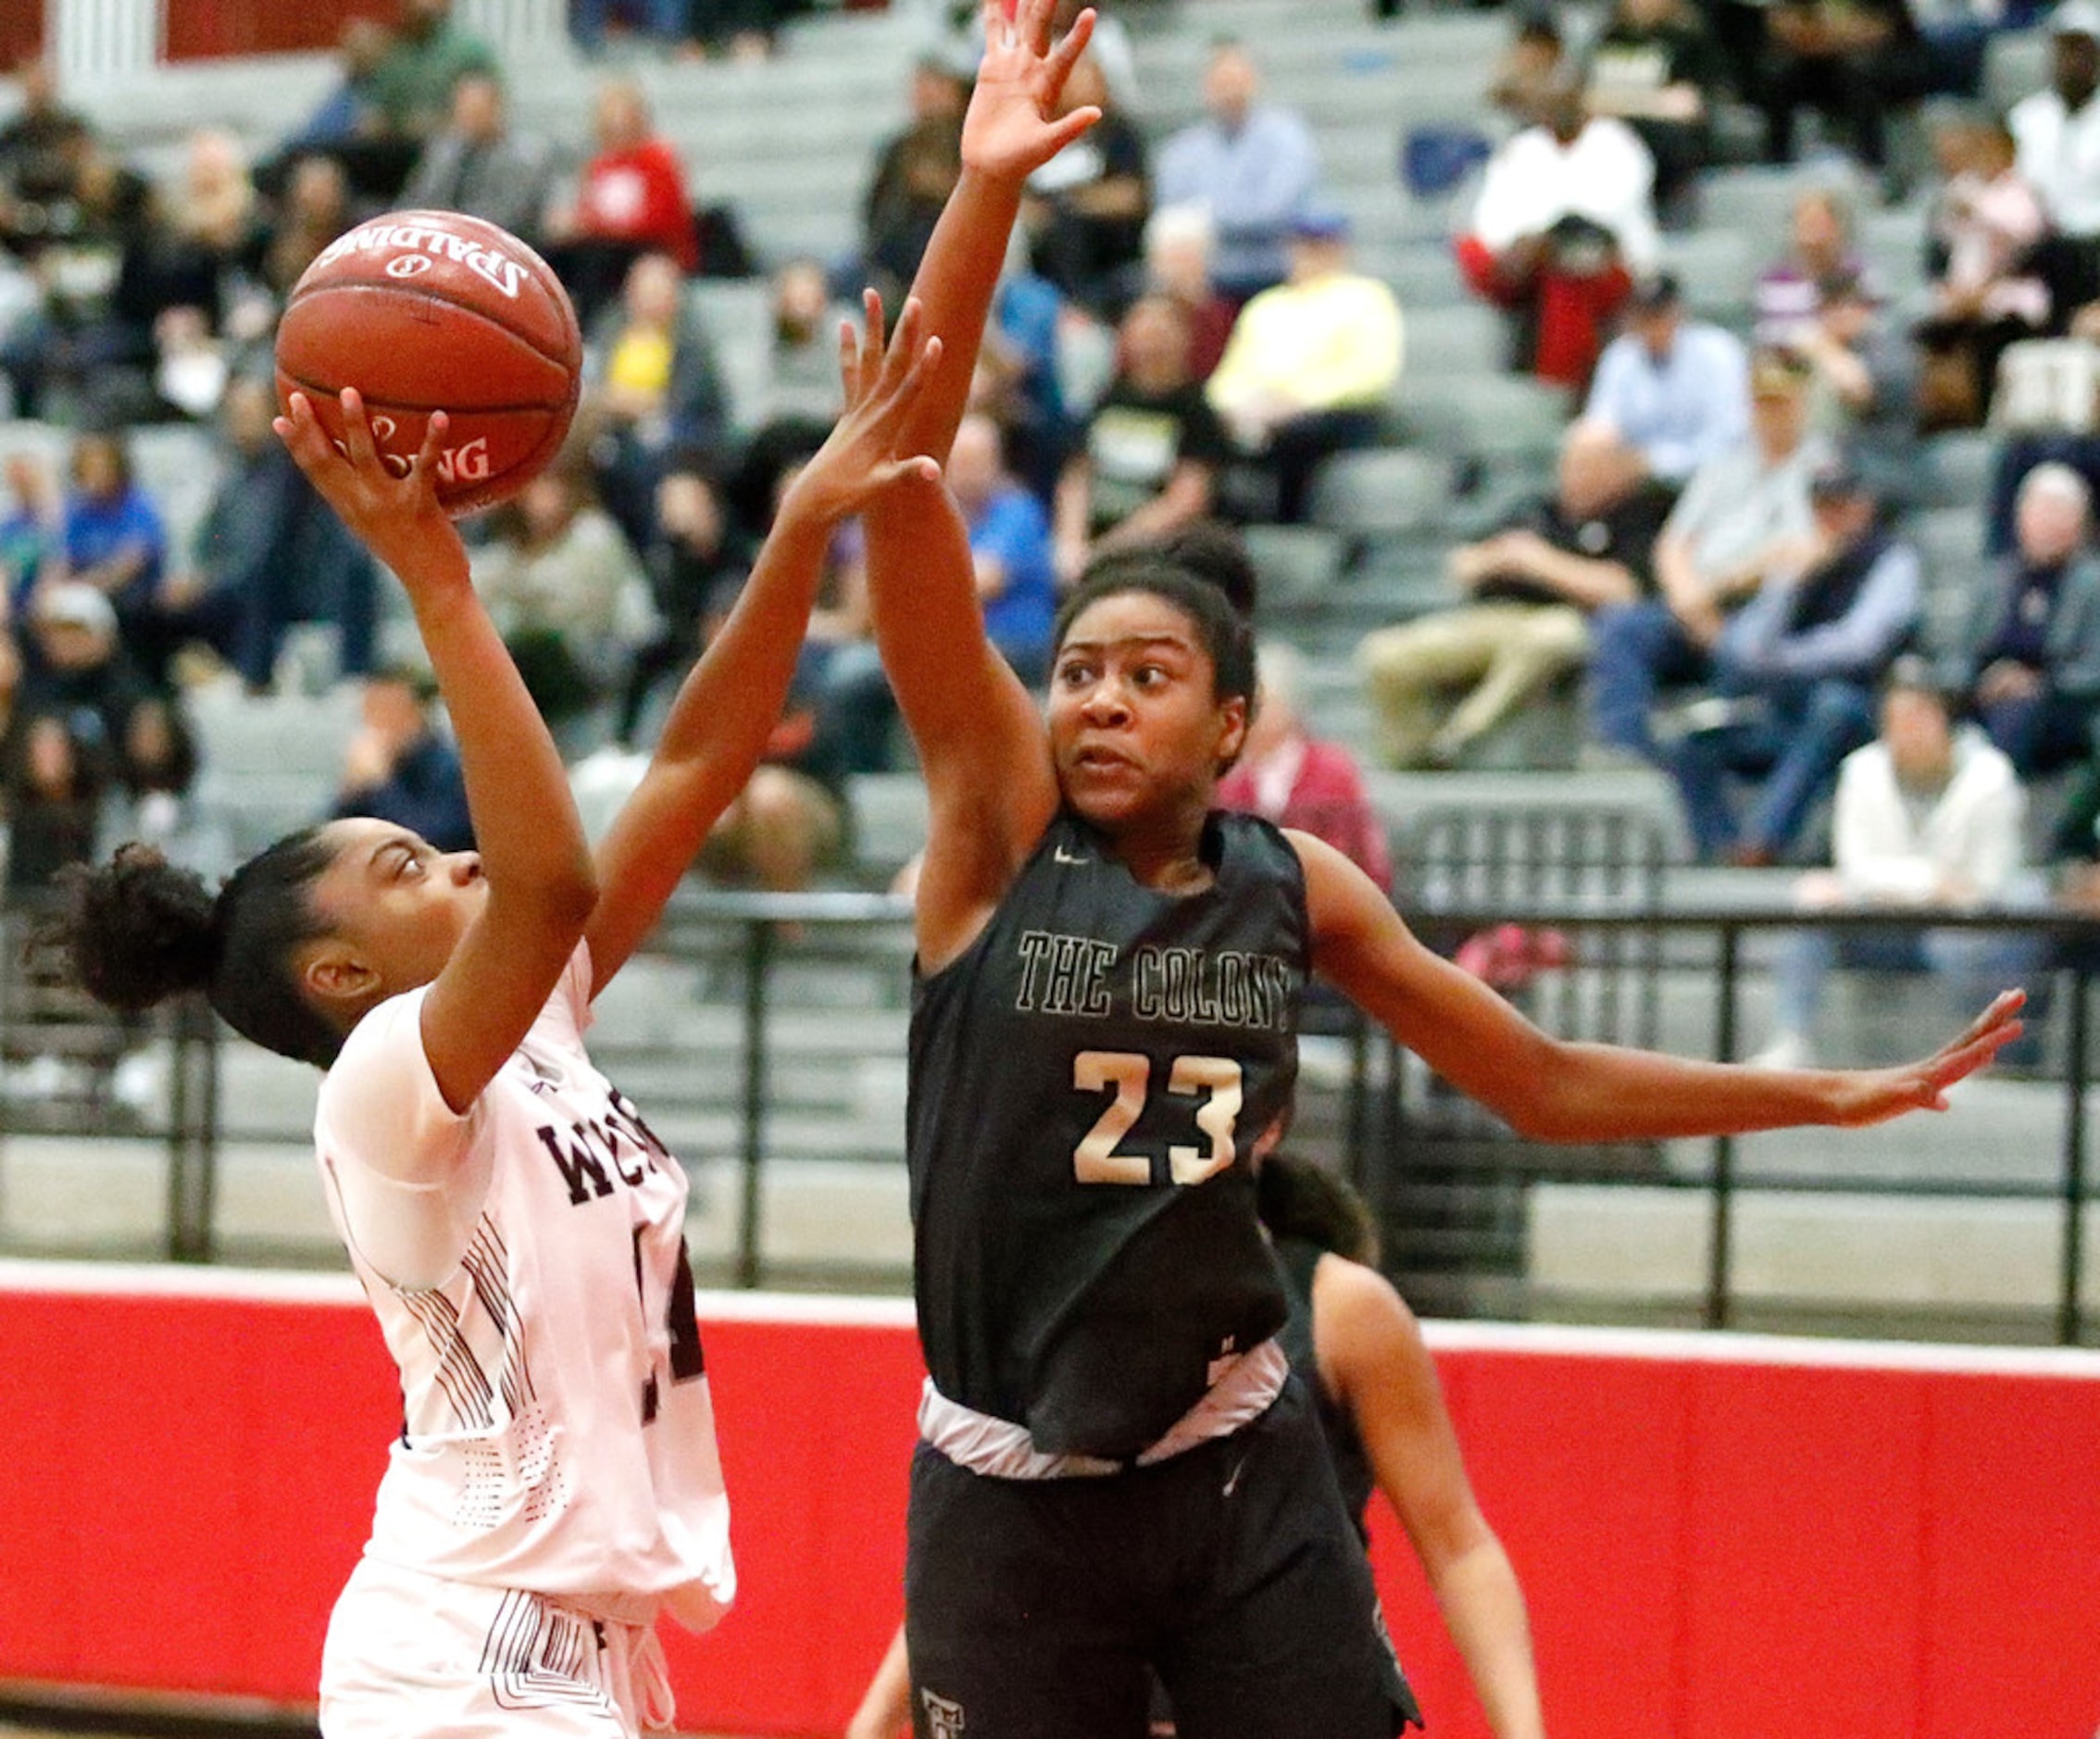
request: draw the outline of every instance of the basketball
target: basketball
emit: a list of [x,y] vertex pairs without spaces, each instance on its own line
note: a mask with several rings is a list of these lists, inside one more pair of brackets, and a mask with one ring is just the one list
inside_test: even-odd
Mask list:
[[381,453],[403,470],[419,449],[431,414],[443,409],[451,424],[438,467],[437,499],[454,516],[485,507],[515,494],[556,457],[570,425],[580,393],[582,338],[569,296],[548,265],[531,249],[500,227],[462,214],[402,210],[374,218],[336,239],[303,273],[287,302],[276,341],[276,384],[280,401],[304,391],[326,433],[341,440],[340,391],[354,387],[363,397]]

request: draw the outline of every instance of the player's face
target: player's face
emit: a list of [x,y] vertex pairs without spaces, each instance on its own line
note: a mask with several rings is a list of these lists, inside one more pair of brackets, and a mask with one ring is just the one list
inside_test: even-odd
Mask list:
[[396,995],[434,981],[486,900],[488,893],[478,852],[441,853],[412,832],[387,822],[363,818],[331,823],[328,832],[336,848],[332,864],[315,882],[314,898],[334,934],[356,949],[379,976],[385,995]]
[[1052,670],[1047,714],[1052,750],[1061,788],[1068,801],[1085,818],[1110,829],[1171,810],[1189,809],[1199,817],[1208,805],[1220,765],[1237,752],[1244,730],[1246,704],[1239,698],[1220,702],[1215,694],[1215,666],[1194,623],[1175,606],[1146,592],[1108,595],[1091,606],[1071,623]]

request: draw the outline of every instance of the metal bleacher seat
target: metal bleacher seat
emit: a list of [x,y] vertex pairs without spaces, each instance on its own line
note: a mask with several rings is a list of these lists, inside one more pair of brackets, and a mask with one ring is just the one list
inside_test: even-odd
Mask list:
[[1358,545],[1380,539],[1419,532],[1441,519],[1450,493],[1452,472],[1449,461],[1437,454],[1415,448],[1393,447],[1340,453],[1322,463],[1312,491],[1311,516],[1314,524],[1342,535]]
[[228,678],[188,693],[188,708],[198,742],[200,769],[195,794],[200,820],[222,840],[233,861],[241,861],[287,833],[327,815],[342,770],[344,753],[360,719],[355,685],[340,685],[320,697],[294,693],[261,696],[245,694],[238,682]]
[[[1426,805],[1399,817],[1394,829],[1396,900],[1420,934],[1441,952],[1456,953],[1467,939],[1435,914],[1545,910],[1571,915],[1552,924],[1475,932],[1488,969],[1508,969],[1498,989],[1546,1032],[1564,1039],[1653,1046],[1658,1036],[1663,947],[1656,929],[1583,927],[1578,915],[1635,918],[1660,910],[1670,833],[1648,803],[1587,795],[1582,780],[1525,781],[1521,792]],[[1527,1262],[1527,1194],[1534,1181],[1660,1176],[1664,1158],[1659,1143],[1556,1145],[1526,1140],[1483,1107],[1450,1088],[1410,1054],[1389,1045],[1383,1065],[1384,1104],[1371,1121],[1362,1173],[1386,1234],[1388,1265],[1420,1306],[1434,1309],[1515,1309]]]

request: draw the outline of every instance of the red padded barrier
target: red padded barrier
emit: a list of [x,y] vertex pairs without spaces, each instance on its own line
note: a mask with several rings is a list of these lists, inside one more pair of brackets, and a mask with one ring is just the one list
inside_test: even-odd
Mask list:
[[[1767,1739],[1776,1730],[1867,1739],[1953,1739],[1978,1727],[2031,1739],[2092,1739],[2100,1701],[2100,1357],[1431,1325],[1448,1396],[1481,1498],[1519,1568],[1532,1611],[1551,1730],[1592,1739]],[[310,1702],[329,1606],[356,1555],[399,1403],[376,1329],[346,1280],[0,1263],[0,1679]],[[920,1364],[900,1305],[715,1295],[701,1301],[743,1580],[738,1608],[709,1637],[666,1636],[685,1728],[781,1735],[836,1733],[898,1617],[906,1465]],[[1373,1545],[1394,1629],[1441,1739],[1481,1739],[1486,1731],[1400,1532],[1381,1508]]]

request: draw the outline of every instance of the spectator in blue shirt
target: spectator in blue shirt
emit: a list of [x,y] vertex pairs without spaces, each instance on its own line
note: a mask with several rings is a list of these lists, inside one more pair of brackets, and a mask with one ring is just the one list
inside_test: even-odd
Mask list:
[[56,547],[59,518],[59,493],[48,465],[39,454],[20,449],[7,454],[0,478],[8,504],[0,523],[0,600],[4,600],[6,614],[19,617],[26,612],[30,594],[46,562]]
[[1668,483],[1681,484],[1700,465],[1743,444],[1749,428],[1748,356],[1741,340],[1716,325],[1686,319],[1678,280],[1664,271],[1635,283],[1628,304],[1625,330],[1603,350],[1584,410],[1584,419],[1603,424],[1644,456],[1653,475]]
[[961,421],[948,462],[947,480],[966,519],[988,636],[1024,682],[1033,686],[1047,677],[1056,607],[1056,578],[1050,521],[1039,501],[1006,471],[999,428],[991,418],[970,414]]
[[[1832,455],[1819,465],[1809,479],[1816,530],[1810,555],[1796,571],[1775,571],[1724,627],[1714,657],[1718,723],[1689,730],[1663,748],[1662,760],[1677,782],[1701,859],[1760,867],[1783,861],[1845,757],[1875,736],[1877,687],[1889,665],[1918,630],[1921,607],[1920,566],[1916,551],[1882,527],[1878,485],[1846,455]],[[1739,816],[1728,787],[1731,773],[1761,781],[1745,814]]]
[[1237,42],[1222,41],[1214,48],[1203,83],[1207,118],[1176,132],[1163,144],[1156,163],[1155,206],[1191,204],[1207,208],[1216,228],[1213,281],[1223,294],[1241,302],[1284,279],[1289,224],[1314,194],[1319,174],[1317,148],[1310,129],[1299,114],[1281,107],[1256,105],[1260,75],[1248,51]]
[[70,485],[62,511],[57,558],[49,574],[50,582],[72,582],[87,584],[110,600],[126,644],[140,651],[157,602],[167,552],[166,530],[161,516],[146,494],[133,481],[127,446],[120,433],[90,432],[76,439],[70,460]]
[[374,817],[416,832],[442,853],[473,849],[474,839],[460,760],[456,747],[438,728],[430,710],[436,694],[435,682],[423,671],[398,666],[374,674],[365,683],[361,702],[363,725],[346,750],[343,777],[331,815]]

